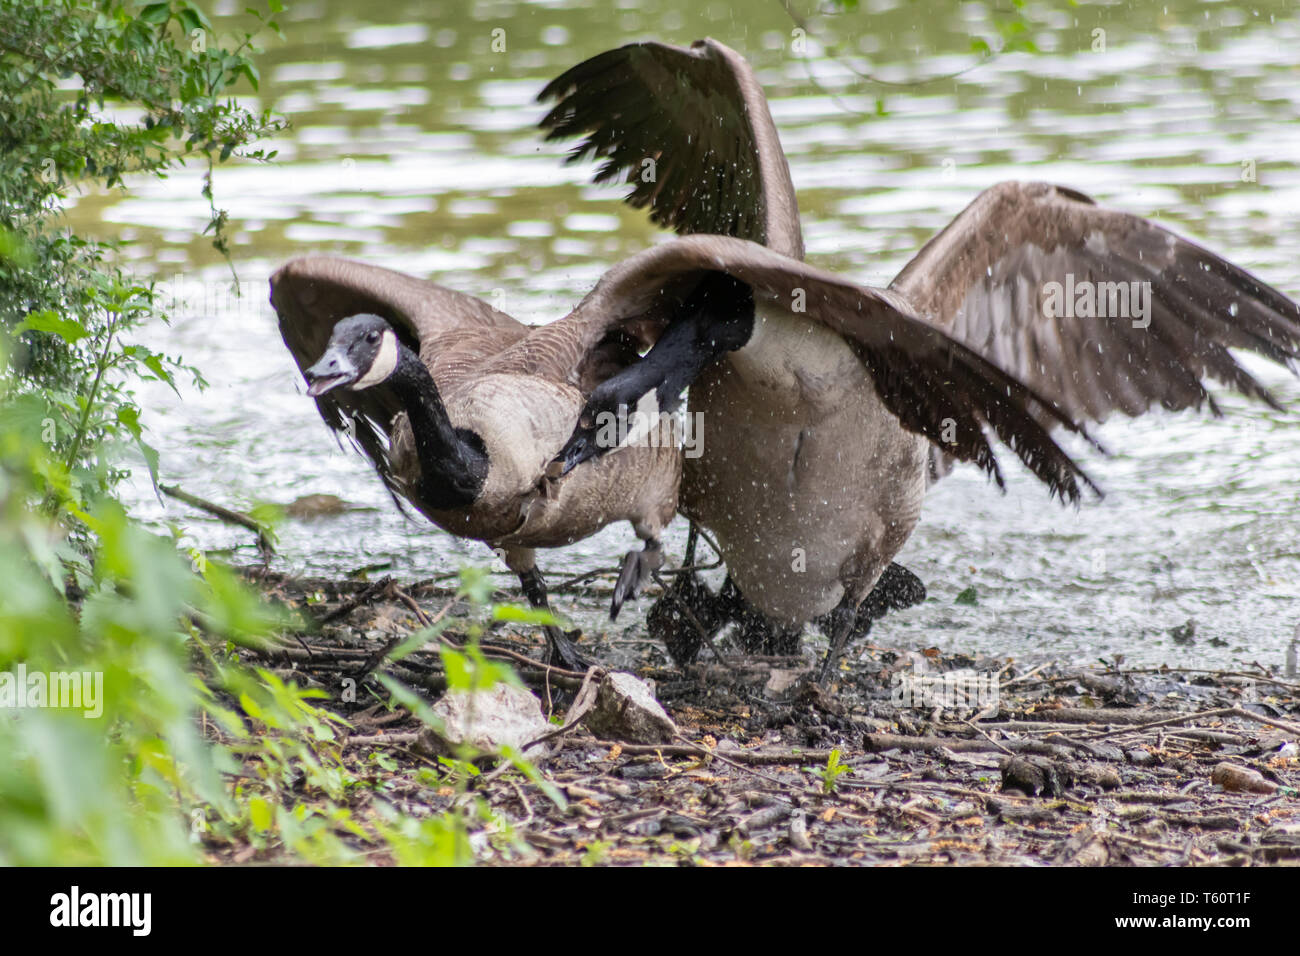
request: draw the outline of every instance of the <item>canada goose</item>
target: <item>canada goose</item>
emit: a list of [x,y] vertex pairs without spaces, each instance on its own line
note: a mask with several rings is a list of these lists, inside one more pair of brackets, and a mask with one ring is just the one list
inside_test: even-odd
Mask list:
[[[1034,415],[1079,430],[1026,387],[921,318],[888,291],[861,287],[747,240],[721,236],[687,236],[648,249],[611,268],[570,314],[548,325],[526,327],[471,297],[381,268],[324,256],[293,260],[272,276],[272,297],[281,331],[327,424],[351,435],[393,491],[449,532],[500,547],[534,605],[547,603],[533,549],[569,544],[618,519],[630,520],[646,547],[626,556],[610,613],[657,568],[662,558],[658,534],[674,513],[681,465],[671,415],[683,387],[722,354],[757,336],[790,336],[780,317],[792,302],[806,300],[806,336],[842,344],[849,373],[800,379],[827,401],[866,402],[871,409],[887,407],[924,433],[956,427],[953,454],[1001,477],[984,426],[997,433],[1054,492],[1076,501],[1088,480]],[[567,441],[574,432],[600,436],[601,414],[586,418],[593,394],[615,404],[628,397],[647,420],[591,454]],[[893,440],[882,454],[921,461],[923,441],[895,425]],[[564,634],[547,630],[552,654],[572,666],[583,661]],[[874,388],[864,388],[868,368],[875,370]]]
[[[964,343],[1045,402],[1027,406],[1041,423],[1100,421],[1115,410],[1135,417],[1155,404],[1174,410],[1206,403],[1219,415],[1201,380],[1209,376],[1276,407],[1269,393],[1232,358],[1229,347],[1249,348],[1291,368],[1300,343],[1300,307],[1253,275],[1141,218],[1101,208],[1075,190],[1038,183],[1007,182],[989,188],[914,257],[882,295]],[[854,629],[870,625],[855,613],[916,525],[928,478],[942,474],[950,458],[971,458],[969,423],[958,417],[939,430],[908,404],[878,400],[903,380],[897,369],[802,315],[759,307],[744,345],[702,368],[689,390],[689,409],[708,425],[703,455],[686,462],[680,501],[686,515],[714,532],[734,585],[781,639],[826,614],[831,647],[821,672],[824,679]],[[581,62],[547,85],[538,100],[556,102],[541,122],[550,139],[582,137],[569,160],[605,159],[594,179],[601,183],[625,174],[628,202],[679,233],[717,233],[747,238],[799,259],[803,246],[793,182],[762,89],[743,57],[707,38],[687,49],[651,42],[627,45]],[[654,373],[633,365],[593,393],[582,419],[609,410],[611,395],[630,407]],[[907,379],[923,399],[959,417],[969,396],[956,393],[946,371]],[[566,465],[602,452],[579,427],[564,450]],[[681,576],[673,588],[692,600],[708,593]],[[1113,314],[1122,292],[1142,297],[1139,309]],[[1073,291],[1089,290],[1091,308],[1070,309]],[[663,371],[659,345],[639,364]],[[699,642],[685,641],[679,653],[689,658]],[[1098,310],[1098,291],[1113,310]]]
[[[518,576],[530,604],[547,608],[547,595],[533,549],[569,545],[616,521],[630,520],[645,549],[628,553],[612,600],[611,617],[661,563],[660,532],[675,514],[681,457],[669,422],[652,441],[635,444],[556,481],[542,474],[571,430],[582,405],[583,377],[607,375],[637,354],[617,333],[578,350],[533,357],[530,329],[475,298],[388,270],[342,259],[315,257],[292,260],[272,276],[272,302],[279,316],[281,335],[292,353],[328,426],[348,433],[371,460],[389,488],[450,533],[487,542]],[[547,627],[550,656],[570,667],[583,667],[587,661],[559,628]]]

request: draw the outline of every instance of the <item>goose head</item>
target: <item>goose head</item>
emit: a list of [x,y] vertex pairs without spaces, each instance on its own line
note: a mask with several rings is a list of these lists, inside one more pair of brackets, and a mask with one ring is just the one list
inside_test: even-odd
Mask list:
[[310,397],[317,397],[343,385],[352,390],[360,390],[377,385],[389,379],[397,369],[400,356],[400,347],[396,332],[384,318],[372,314],[359,314],[344,318],[335,325],[325,352],[318,362],[304,371]]

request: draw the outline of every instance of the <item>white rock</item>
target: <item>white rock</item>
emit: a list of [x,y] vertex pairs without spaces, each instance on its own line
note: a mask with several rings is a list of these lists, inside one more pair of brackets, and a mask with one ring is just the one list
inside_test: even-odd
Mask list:
[[[424,737],[438,753],[452,754],[455,747],[466,744],[483,754],[499,754],[506,745],[520,751],[525,744],[553,729],[542,712],[540,701],[529,691],[504,683],[499,683],[488,689],[472,692],[457,690],[449,691],[432,706],[432,710],[443,722],[445,732],[441,734],[430,728]],[[546,749],[545,744],[529,749],[526,755],[530,760],[542,756]]]

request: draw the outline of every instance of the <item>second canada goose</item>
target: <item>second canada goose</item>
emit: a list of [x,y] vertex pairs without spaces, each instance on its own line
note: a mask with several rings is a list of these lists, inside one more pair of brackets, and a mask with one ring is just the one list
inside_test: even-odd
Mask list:
[[[870,625],[858,611],[917,523],[929,473],[940,474],[949,458],[975,458],[996,477],[964,412],[969,401],[943,367],[903,372],[883,352],[867,352],[843,330],[768,302],[755,307],[743,345],[708,365],[659,346],[591,395],[583,420],[621,404],[632,407],[648,386],[678,383],[680,365],[692,366],[689,407],[707,426],[704,454],[686,463],[681,496],[684,513],[714,532],[739,594],[764,615],[775,638],[795,637],[807,622],[827,615],[831,642],[823,678],[853,631]],[[1077,191],[1038,183],[1002,183],[987,190],[915,256],[888,288],[889,301],[951,335],[1041,399],[1026,410],[1042,423],[1102,421],[1112,411],[1136,416],[1156,404],[1173,410],[1213,403],[1202,381],[1210,376],[1277,407],[1269,393],[1234,360],[1228,348],[1248,348],[1289,367],[1300,352],[1300,306],[1228,261],[1139,217],[1101,208]],[[538,98],[556,103],[541,122],[551,139],[582,137],[570,159],[602,158],[597,182],[623,176],[632,188],[626,199],[678,233],[718,233],[746,238],[801,259],[803,243],[792,179],[761,87],[744,58],[715,40],[703,40],[686,49],[653,42],[631,44],[583,61],[547,85]],[[695,322],[697,340],[733,318],[748,291],[740,286]],[[604,453],[580,427],[564,450],[569,466]],[[682,575],[674,585],[680,599],[699,598],[703,591]],[[911,390],[908,402],[881,400],[902,386]],[[1038,453],[1016,448],[1036,472]],[[918,414],[917,396],[941,414]],[[678,656],[690,657],[699,644],[686,641]],[[680,337],[669,327],[662,342]]]

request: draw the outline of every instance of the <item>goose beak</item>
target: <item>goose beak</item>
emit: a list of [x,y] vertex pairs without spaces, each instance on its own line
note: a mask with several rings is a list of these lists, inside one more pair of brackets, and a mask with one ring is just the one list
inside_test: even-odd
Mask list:
[[594,430],[578,427],[566,444],[553,460],[547,470],[548,477],[555,478],[562,477],[584,462],[597,456],[600,452]]
[[331,347],[317,363],[303,372],[308,385],[308,396],[317,397],[339,386],[356,380],[358,373],[349,357],[342,350]]

